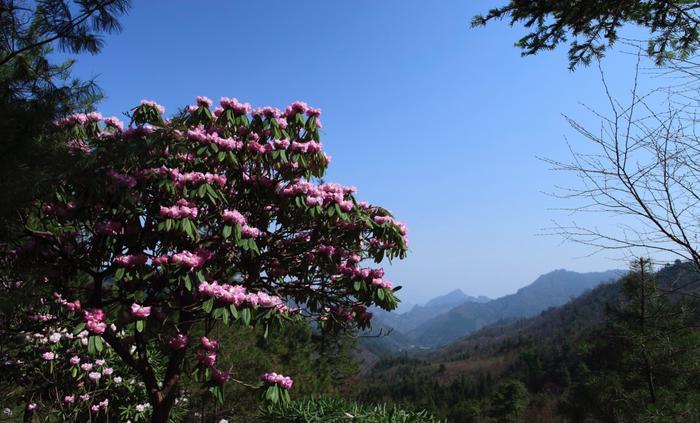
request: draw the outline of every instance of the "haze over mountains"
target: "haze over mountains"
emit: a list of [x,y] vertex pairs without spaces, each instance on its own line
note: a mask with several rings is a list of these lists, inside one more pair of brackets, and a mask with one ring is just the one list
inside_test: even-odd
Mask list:
[[520,289],[516,293],[495,299],[468,296],[459,289],[431,300],[424,305],[416,305],[409,311],[401,314],[377,311],[374,327],[384,330],[393,329],[389,336],[361,340],[362,347],[380,356],[388,352],[419,348],[434,348],[451,343],[487,325],[517,320],[534,316],[552,307],[560,306],[605,282],[613,282],[626,272],[618,270],[598,272],[581,273],[560,269],[538,277],[534,282]]

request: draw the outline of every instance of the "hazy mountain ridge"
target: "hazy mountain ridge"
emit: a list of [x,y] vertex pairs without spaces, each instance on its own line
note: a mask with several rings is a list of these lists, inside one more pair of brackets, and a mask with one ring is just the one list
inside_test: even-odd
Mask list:
[[563,305],[586,291],[606,282],[611,282],[619,278],[625,272],[617,270],[598,272],[580,273],[560,269],[540,276],[532,283],[520,289],[515,293],[484,303],[466,303],[453,308],[448,312],[424,323],[407,334],[418,345],[429,347],[445,345],[481,328],[489,324],[534,316],[548,308]]
[[407,333],[429,320],[458,306],[468,302],[473,302],[478,303],[491,301],[490,298],[483,296],[476,297],[465,294],[462,290],[457,289],[445,294],[434,298],[430,300],[423,305],[415,305],[408,311],[403,313],[387,312],[380,309],[372,310],[376,317],[381,323],[403,333]]
[[407,312],[402,314],[380,311],[376,312],[376,326],[384,329],[393,328],[393,332],[388,337],[370,338],[361,342],[362,347],[376,353],[384,354],[417,348],[421,349],[438,347],[454,341],[491,324],[532,317],[550,308],[562,305],[603,283],[616,280],[626,272],[618,270],[582,273],[560,269],[540,276],[535,281],[512,294],[492,300],[485,297],[475,297],[464,294],[460,289],[430,300],[423,306],[417,305]]

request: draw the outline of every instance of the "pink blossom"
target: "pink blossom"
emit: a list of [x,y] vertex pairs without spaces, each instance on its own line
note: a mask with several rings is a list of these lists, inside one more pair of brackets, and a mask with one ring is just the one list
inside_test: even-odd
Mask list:
[[70,403],[70,404],[74,403],[75,399],[75,395],[71,395],[69,396],[65,396],[64,398],[64,402],[66,403]]
[[226,108],[231,108],[234,113],[238,115],[246,114],[250,113],[251,109],[252,109],[249,103],[241,103],[235,98],[222,97],[220,101],[221,107]]
[[212,368],[212,378],[215,382],[220,384],[224,384],[228,382],[230,378],[230,374],[228,372],[219,370],[214,368],[213,370]]
[[99,359],[95,360],[95,365],[100,366],[104,365],[105,364],[105,360],[103,359]]
[[93,369],[93,364],[91,363],[85,363],[80,366],[80,367],[83,371],[88,372]]
[[241,234],[245,237],[253,238],[257,238],[261,235],[261,231],[258,229],[247,225],[243,225],[241,228]]
[[138,254],[136,255],[120,255],[114,258],[114,264],[125,267],[133,267],[147,263],[148,257],[144,254]]
[[188,336],[184,334],[179,333],[169,339],[168,343],[169,347],[175,350],[180,350],[186,348],[188,344],[189,340]]
[[168,207],[160,206],[160,216],[166,217],[174,219],[189,218],[196,218],[198,214],[198,210],[193,203],[190,202],[185,199],[179,199],[174,206]]
[[201,248],[193,253],[185,250],[179,253],[174,254],[171,258],[171,262],[174,264],[178,264],[189,267],[194,268],[200,268],[208,261],[212,258],[213,254],[209,251],[205,249]]
[[97,372],[91,372],[88,374],[88,378],[93,381],[96,382],[100,380],[102,376],[101,373]]
[[113,368],[109,367],[102,369],[102,374],[106,376],[108,376],[112,375],[114,371]]
[[273,372],[271,373],[264,373],[261,377],[262,380],[270,384],[275,384],[283,389],[287,390],[291,389],[293,382],[292,378]]
[[37,405],[36,403],[29,403],[27,406],[27,410],[30,412],[32,412],[36,410],[38,406]]
[[214,339],[210,339],[204,336],[203,336],[201,337],[200,338],[200,342],[203,348],[207,350],[215,350],[218,346],[218,341]]
[[106,173],[110,178],[119,184],[132,188],[136,186],[137,180],[133,177],[129,175],[116,172],[116,171],[111,169]]
[[240,225],[245,225],[246,221],[245,217],[238,211],[234,209],[235,210],[223,210],[223,220],[229,222]]
[[77,356],[72,356],[69,361],[71,365],[76,365],[80,363],[80,358]]
[[165,108],[161,105],[151,100],[149,100],[143,99],[145,100],[141,100],[140,104],[142,105],[149,106],[157,110],[161,115],[165,113]]
[[45,352],[40,356],[46,361],[50,361],[54,359],[55,357],[55,353],[51,352]]
[[123,130],[124,126],[122,121],[116,117],[115,116],[111,116],[103,119],[104,123],[108,126],[110,126],[115,128],[119,130]]
[[215,364],[216,360],[216,353],[212,351],[203,351],[201,350],[196,353],[197,358],[200,362],[200,363],[206,367],[211,367]]
[[146,307],[140,305],[136,303],[132,303],[131,308],[131,315],[138,319],[143,319],[149,316],[151,312],[151,308],[150,306]]
[[197,105],[208,108],[212,105],[212,100],[207,97],[203,96],[198,96],[197,95],[196,100]]
[[99,309],[93,309],[89,310],[83,310],[83,316],[86,322],[86,328],[91,332],[97,334],[102,334],[106,329],[106,324],[103,322],[105,318],[105,314],[103,310]]

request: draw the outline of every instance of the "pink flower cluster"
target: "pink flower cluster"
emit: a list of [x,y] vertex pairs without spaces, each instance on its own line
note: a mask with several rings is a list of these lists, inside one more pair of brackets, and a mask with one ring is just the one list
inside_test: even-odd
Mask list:
[[97,413],[102,408],[107,408],[109,401],[108,399],[103,399],[105,400],[101,401],[97,404],[93,404],[90,409],[93,413]]
[[387,289],[391,289],[393,285],[390,281],[380,278],[373,278],[371,282],[372,285],[381,288]]
[[178,333],[170,338],[168,342],[169,347],[175,350],[180,350],[186,348],[189,342],[188,336],[184,334]]
[[64,127],[71,126],[77,124],[84,125],[88,123],[93,123],[98,122],[102,120],[102,115],[98,112],[90,112],[92,113],[82,114],[84,113],[73,114],[61,119],[54,121],[54,125],[60,127]]
[[157,168],[146,170],[145,173],[155,174],[162,176],[168,176],[175,182],[178,187],[181,187],[189,183],[201,183],[205,182],[221,186],[225,186],[227,179],[225,175],[214,174],[210,173],[195,172],[181,173],[179,169],[175,168],[173,169],[163,166]]
[[141,100],[140,105],[145,106],[149,106],[157,110],[161,115],[165,113],[165,108],[161,105],[151,100],[149,100],[143,99],[145,100]]
[[81,309],[81,303],[79,299],[76,300],[72,302],[70,302],[64,299],[60,293],[54,292],[54,296],[58,304],[65,306],[68,311],[76,311]]
[[133,177],[129,175],[120,173],[112,169],[110,169],[107,173],[108,176],[117,183],[128,187],[132,188],[136,186],[137,180]]
[[247,223],[246,219],[239,211],[235,210],[229,210],[227,209],[223,211],[223,220],[232,223],[240,225],[244,225]]
[[212,100],[205,96],[197,96],[196,98],[196,102],[198,106],[209,108],[212,104]]
[[206,145],[213,144],[217,145],[221,149],[226,151],[239,150],[243,149],[243,142],[232,138],[222,138],[215,132],[208,133],[202,128],[200,127],[193,130],[189,130],[185,133],[188,139],[199,142]]
[[189,218],[196,218],[198,214],[198,210],[194,203],[190,202],[185,199],[179,199],[174,206],[168,207],[160,206],[160,216],[174,219]]
[[[206,262],[211,259],[213,255],[210,251],[203,249],[198,249],[193,253],[186,250],[172,255],[168,261],[173,264],[176,264],[192,268],[199,268],[203,267]],[[164,260],[164,256],[160,256],[160,260]]]
[[355,192],[357,188],[351,187],[344,187],[338,184],[332,183],[327,183],[317,186],[307,180],[298,179],[281,190],[280,195],[287,197],[291,197],[302,194],[306,194],[306,204],[310,207],[318,205],[327,206],[334,203],[338,204],[341,210],[348,212],[353,209],[353,200],[345,200],[345,196]]
[[214,351],[208,350],[198,350],[196,354],[198,360],[203,366],[208,367],[212,367],[216,362],[217,355]]
[[222,385],[226,383],[230,380],[230,373],[228,372],[217,369],[212,369],[212,380],[213,380],[217,383],[222,384]]
[[342,261],[339,267],[340,273],[345,276],[352,278],[360,278],[365,280],[374,286],[381,288],[388,289],[392,289],[392,284],[390,281],[382,279],[384,275],[384,270],[381,268],[376,269],[364,268],[358,269],[356,266],[357,261],[351,260]]
[[257,238],[261,235],[261,231],[258,229],[247,225],[246,219],[239,211],[235,210],[224,210],[222,216],[224,221],[236,224],[241,226],[241,234],[246,237],[253,238]]
[[275,384],[281,388],[287,390],[291,389],[292,385],[293,385],[293,381],[290,377],[281,375],[274,372],[269,373],[265,373],[261,375],[261,380],[267,383],[271,384]]
[[105,312],[101,309],[92,309],[88,310],[84,310],[83,315],[85,322],[87,330],[95,334],[100,334],[104,333],[106,329],[106,325],[104,322],[106,316]]
[[205,297],[213,297],[238,307],[244,304],[254,307],[259,306],[265,308],[274,308],[283,313],[290,311],[281,298],[263,292],[249,293],[244,286],[240,285],[220,284],[216,281],[210,283],[205,281],[200,284],[198,290],[201,295]]
[[115,116],[111,116],[111,117],[104,118],[104,123],[108,126],[110,126],[120,130],[124,130],[123,129],[124,126],[122,121],[116,117]]
[[74,202],[69,202],[64,205],[54,204],[46,204],[42,206],[42,212],[48,215],[53,215],[60,218],[64,219],[70,217],[75,209],[78,208]]
[[212,351],[217,349],[219,344],[218,345],[218,341],[214,339],[210,339],[205,336],[201,336],[200,339],[200,343],[202,347],[206,350]]
[[291,142],[289,150],[293,151],[297,151],[303,153],[317,153],[321,151],[323,146],[321,143],[312,140],[307,142],[300,143],[295,141]]
[[151,311],[151,307],[149,306],[142,306],[136,303],[132,303],[131,307],[130,308],[132,316],[138,319],[142,319],[146,318],[150,315]]
[[114,264],[124,267],[129,267],[127,268],[143,265],[147,262],[148,258],[145,254],[138,254],[134,255],[120,255],[114,258]]
[[250,113],[252,106],[248,103],[241,103],[235,98],[221,97],[220,104],[222,108],[230,108],[236,114],[241,115]]

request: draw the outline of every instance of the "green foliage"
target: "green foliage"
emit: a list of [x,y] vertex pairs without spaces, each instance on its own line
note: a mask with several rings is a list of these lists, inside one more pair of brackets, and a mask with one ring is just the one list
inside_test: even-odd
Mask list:
[[505,382],[500,386],[498,390],[493,396],[491,400],[491,409],[489,414],[493,417],[502,422],[518,422],[524,409],[527,405],[528,401],[528,391],[522,382],[515,380]]
[[97,53],[102,45],[100,33],[119,31],[118,17],[128,10],[129,0],[90,0],[74,1],[58,0],[26,1],[0,0],[0,135],[0,238],[5,239],[12,238],[21,227],[22,220],[20,211],[37,197],[45,198],[53,193],[48,189],[54,181],[72,161],[65,148],[43,138],[47,125],[56,118],[75,112],[91,110],[103,94],[93,81],[82,81],[70,77],[74,60],[57,63],[50,61],[50,55],[56,46],[73,53],[86,52]]
[[698,28],[700,3],[696,1],[682,0],[648,0],[598,1],[544,0],[532,1],[510,0],[507,5],[492,9],[484,16],[476,16],[472,22],[472,26],[481,26],[494,19],[509,19],[511,25],[522,24],[531,31],[516,43],[524,55],[533,55],[543,50],[550,50],[561,44],[569,43],[569,53],[570,69],[574,69],[580,63],[587,64],[594,58],[602,57],[605,51],[618,40],[618,31],[627,24],[635,24],[649,31],[648,52],[659,64],[669,58],[686,58],[697,49],[697,45],[700,35]]
[[[677,263],[652,273],[647,264],[642,278],[638,267],[628,276],[614,284],[605,284],[561,307],[549,310],[532,319],[489,326],[420,360],[407,356],[382,360],[369,371],[356,395],[359,400],[411,405],[428,411],[451,422],[515,421],[658,422],[675,421],[692,422],[700,420],[700,364],[697,301],[691,297],[678,295],[678,286],[686,292],[700,288],[700,278],[689,263]],[[645,367],[645,354],[651,365],[657,401],[651,402]],[[644,331],[641,323],[644,316]]]
[[337,423],[351,421],[359,421],[369,423],[437,423],[438,420],[425,411],[408,411],[395,406],[379,405],[363,405],[343,399],[322,397],[317,399],[309,399],[294,401],[288,404],[280,404],[268,406],[261,411],[261,415],[266,421],[279,422],[331,423]]

